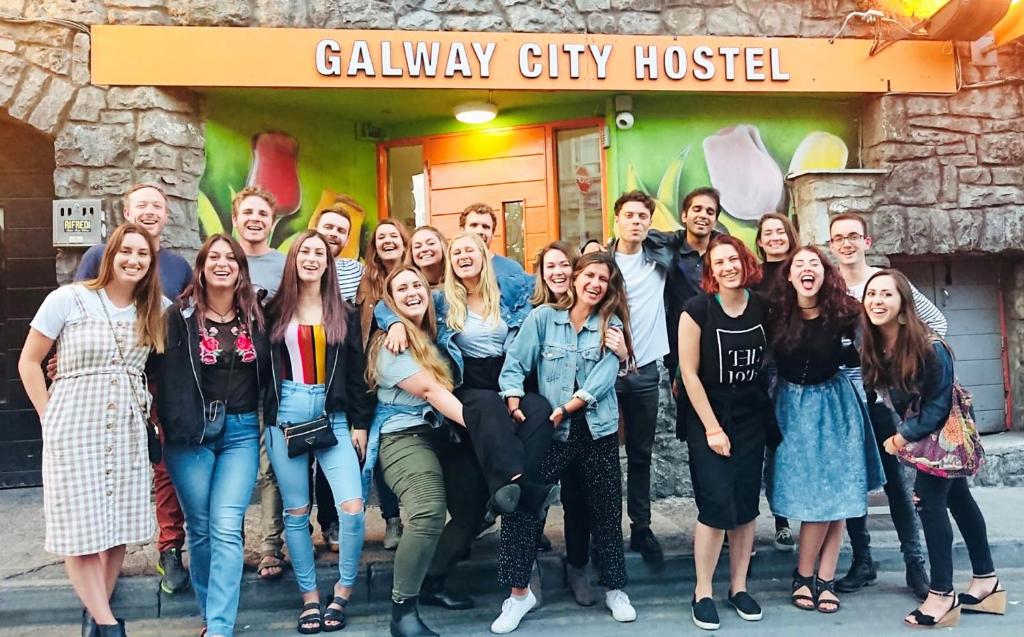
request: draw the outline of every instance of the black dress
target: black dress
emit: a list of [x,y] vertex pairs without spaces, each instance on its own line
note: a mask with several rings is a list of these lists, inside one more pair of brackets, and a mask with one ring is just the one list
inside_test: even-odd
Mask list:
[[772,407],[765,388],[763,366],[766,347],[765,313],[763,304],[757,295],[750,295],[745,309],[739,317],[727,316],[716,296],[702,294],[688,301],[684,309],[701,329],[699,376],[713,411],[731,443],[730,457],[720,456],[709,447],[703,423],[691,406],[687,415],[687,439],[691,475],[700,522],[712,528],[732,529],[750,522],[758,516],[766,433],[772,422]]

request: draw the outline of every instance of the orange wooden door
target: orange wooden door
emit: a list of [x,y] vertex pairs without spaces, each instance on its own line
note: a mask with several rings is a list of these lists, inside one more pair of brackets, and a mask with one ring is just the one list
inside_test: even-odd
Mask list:
[[[459,213],[471,203],[486,203],[498,212],[498,223],[490,249],[501,254],[521,254],[528,269],[536,252],[548,242],[558,236],[558,220],[553,211],[556,203],[550,189],[552,160],[548,131],[544,125],[520,128],[431,137],[423,141],[424,158],[429,174],[428,208],[431,223],[449,237],[457,233]],[[506,227],[506,211],[511,219],[521,220],[514,229]],[[521,214],[512,213],[520,204]]]

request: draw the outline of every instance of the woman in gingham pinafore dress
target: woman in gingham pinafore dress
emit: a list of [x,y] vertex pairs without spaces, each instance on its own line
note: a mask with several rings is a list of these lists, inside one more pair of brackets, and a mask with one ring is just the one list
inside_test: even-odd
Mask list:
[[[148,413],[150,397],[145,384],[144,366],[152,348],[137,343],[134,321],[113,321],[87,313],[80,295],[100,293],[76,285],[75,300],[82,317],[67,323],[56,341],[58,370],[42,420],[44,505],[46,529],[45,549],[58,555],[84,555],[98,553],[116,546],[149,541],[154,532],[154,513],[151,501],[151,468],[148,458],[144,413]],[[122,364],[114,338],[115,332],[126,361]],[[136,397],[147,403],[142,414]]]

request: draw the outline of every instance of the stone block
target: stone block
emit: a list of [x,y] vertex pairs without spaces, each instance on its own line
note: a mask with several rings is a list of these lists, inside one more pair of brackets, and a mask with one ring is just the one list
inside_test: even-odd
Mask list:
[[172,22],[171,18],[163,11],[150,9],[148,10],[132,9],[127,9],[116,7],[110,7],[108,10],[108,20],[114,24],[141,25],[170,25]]
[[76,88],[71,83],[60,77],[52,77],[44,94],[33,110],[27,121],[31,125],[37,129],[47,133],[52,133],[54,128],[58,123]]
[[931,254],[951,254],[956,252],[960,249],[958,239],[952,230],[950,211],[940,210],[933,210],[929,216],[931,227],[930,237],[931,239]]
[[978,158],[974,155],[946,155],[942,156],[938,156],[937,159],[941,165],[946,166],[961,167],[974,167],[979,165]]
[[953,202],[957,201],[959,185],[959,176],[957,167],[953,166],[943,165],[942,170],[941,199],[946,202]]
[[252,10],[251,3],[247,0],[177,0],[179,1],[166,3],[166,9],[170,17],[175,24],[195,26],[246,26],[250,24],[252,19]]
[[132,127],[121,125],[85,124],[71,123],[63,128],[55,139],[55,151],[57,166],[111,167],[130,164],[134,136]]
[[802,7],[774,3],[765,7],[758,18],[758,27],[760,34],[771,37],[790,36],[801,36],[802,12]]
[[199,176],[203,174],[205,167],[205,154],[202,150],[188,149],[180,152],[181,168],[184,172]]
[[618,11],[641,11],[639,12],[651,11],[656,12],[661,10],[664,4],[663,0],[611,0],[610,4],[612,9]]
[[982,185],[960,184],[958,202],[963,208],[973,208],[986,206],[1016,204],[1024,204],[1024,189],[1017,186],[1007,185],[998,186],[990,185]]
[[979,185],[986,185],[992,183],[992,174],[987,168],[980,167],[976,168],[964,168],[959,171],[959,180],[964,183]]
[[55,196],[59,198],[74,198],[84,196],[88,194],[87,170],[83,168],[79,168],[57,167],[54,171],[54,178]]
[[[810,18],[805,14],[804,18],[800,26],[800,34],[802,37],[817,38],[830,38],[835,35],[839,28],[839,24],[829,20]],[[850,32],[845,32],[842,37],[850,37]]]
[[896,96],[880,96],[866,100],[863,108],[861,129],[862,147],[870,148],[885,142],[910,142],[904,99]]
[[662,24],[660,15],[655,13],[626,12],[619,15],[619,31],[624,34],[658,34],[662,32]]
[[968,147],[965,139],[964,141],[941,145],[936,148],[936,153],[941,157],[967,154]]
[[895,162],[911,159],[920,159],[929,157],[935,154],[934,147],[917,144],[890,142],[885,142],[868,148],[862,151],[865,164],[874,167],[883,167]]
[[704,19],[704,13],[701,8],[691,7],[685,8],[674,8],[663,11],[661,15],[667,27],[668,33],[675,35],[695,35],[699,34],[703,31]]
[[14,53],[17,48],[17,43],[15,40],[5,37],[0,37],[0,53]]
[[1018,167],[994,167],[991,169],[992,179],[992,183],[999,185],[1024,185],[1024,168]]
[[575,5],[578,11],[585,13],[603,11],[608,11],[611,7],[611,0],[575,0]]
[[335,28],[390,29],[395,28],[397,23],[392,3],[385,0],[308,0],[307,11],[312,26]]
[[872,230],[873,243],[870,251],[875,254],[901,254],[905,252],[905,218],[901,207],[888,205],[878,207],[869,219]]
[[832,200],[827,203],[827,208],[829,216],[852,212],[862,214],[869,213],[875,208],[876,204],[875,199],[868,197],[845,197]]
[[20,58],[6,53],[0,53],[0,107],[5,106],[14,94],[26,66],[26,62]]
[[924,115],[910,117],[909,123],[913,126],[968,133],[981,133],[981,125],[978,120],[972,117],[948,115]]
[[937,160],[932,159],[912,160],[896,163],[885,184],[885,201],[907,205],[924,205],[937,203],[941,189],[941,168]]
[[965,143],[965,138],[964,134],[943,130],[924,128],[910,127],[909,134],[909,140],[912,142],[934,145],[942,145],[958,143]]
[[983,119],[979,120],[980,125],[983,133],[995,133],[1012,132],[1024,130],[1024,118],[1012,118],[1014,119],[999,120]]
[[91,42],[88,34],[82,33],[77,33],[74,38],[72,52],[71,75],[72,83],[78,86],[82,86],[90,82],[90,52]]
[[103,0],[26,0],[23,16],[28,17],[56,18],[80,22],[86,24],[101,24],[106,23],[107,13]]
[[[38,44],[55,47],[65,47],[70,43],[73,30],[63,26],[41,22],[24,22],[20,23],[8,22],[0,22],[0,33],[13,39],[25,43]],[[6,11],[0,8],[0,14],[11,15],[22,15],[11,11]]]
[[178,159],[179,153],[178,149],[162,144],[157,143],[140,145],[135,153],[134,164],[136,168],[159,169],[168,169],[172,170],[178,167]]
[[434,13],[428,11],[418,10],[398,17],[398,28],[408,30],[427,30],[425,31],[437,30],[441,28],[441,17]]
[[199,180],[198,176],[179,171],[157,170],[138,170],[136,179],[141,182],[149,182],[156,183],[162,186],[169,196],[173,196],[188,200],[194,201],[198,199],[198,186]]
[[490,0],[425,0],[422,7],[424,10],[437,13],[485,14],[494,11],[494,3]]
[[120,196],[133,184],[132,173],[130,169],[112,168],[100,168],[89,171],[88,178],[89,195],[94,196],[111,195]]
[[135,113],[131,111],[115,111],[105,110],[100,113],[100,121],[105,124],[124,124],[131,125],[134,130],[135,117]]
[[939,97],[914,96],[906,98],[905,102],[906,106],[906,112],[908,116],[931,116],[944,115],[949,112],[948,102],[948,98]]
[[1007,243],[1007,239],[1006,216],[1002,210],[992,208],[983,212],[984,219],[980,238],[978,244],[978,249],[984,252],[993,253],[997,253],[1013,247]]
[[113,87],[108,90],[107,102],[110,109],[138,110],[157,109],[168,111],[190,113],[196,110],[195,97],[181,90],[166,90],[148,86],[142,87]]
[[474,15],[470,16],[446,16],[444,19],[444,26],[445,30],[456,31],[477,31],[481,32],[498,31],[503,31],[508,29],[508,25],[504,18],[499,15]]
[[180,114],[154,110],[144,112],[139,116],[138,131],[138,142],[142,143],[155,141],[177,146],[193,148],[202,148],[204,144],[204,135],[199,125],[192,119]]
[[1017,165],[1024,164],[1024,132],[1008,132],[1004,133],[982,135],[978,141],[978,147],[979,159],[985,164],[1013,164]]
[[753,20],[746,14],[734,7],[723,7],[707,9],[706,19],[707,31],[708,35],[732,36],[753,35],[757,34],[757,28]]
[[80,88],[77,94],[73,105],[69,112],[69,119],[76,121],[83,121],[94,122],[99,119],[101,110],[106,107],[106,92],[102,89],[92,86],[85,86]]
[[553,32],[573,32],[582,30],[585,22],[580,14],[564,6],[559,10],[543,7],[537,7],[530,5],[517,5],[508,8],[507,12],[512,30],[518,32],[536,33]]
[[906,221],[906,242],[904,246],[904,253],[911,255],[929,254],[932,250],[932,232],[931,217],[935,212],[929,209],[909,208],[905,211]]
[[20,85],[8,108],[8,114],[16,119],[24,121],[43,95],[45,84],[50,76],[46,71],[34,66],[29,66],[26,70]]
[[591,33],[604,33],[608,34],[617,32],[618,28],[618,21],[615,15],[607,13],[593,13],[586,16],[587,31]]
[[255,0],[253,11],[254,23],[259,26],[276,27],[298,27],[306,25],[306,0]]
[[1015,84],[1004,85],[962,90],[956,94],[947,98],[950,113],[963,116],[1002,120],[1020,117],[1024,114],[1024,106],[1022,102],[1020,92]]
[[976,250],[979,244],[984,217],[981,211],[973,211],[961,209],[949,210],[950,231],[955,239],[957,251],[966,252]]

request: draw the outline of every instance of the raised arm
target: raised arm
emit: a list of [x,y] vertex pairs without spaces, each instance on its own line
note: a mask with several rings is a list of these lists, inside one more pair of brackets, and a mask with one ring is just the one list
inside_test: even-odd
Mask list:
[[49,399],[44,375],[41,364],[55,341],[49,338],[34,328],[30,328],[29,332],[19,358],[18,365],[18,371],[26,392],[39,417],[42,418]]

